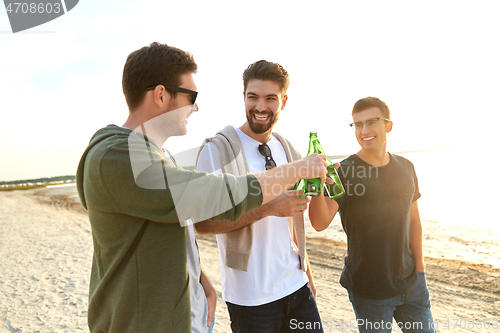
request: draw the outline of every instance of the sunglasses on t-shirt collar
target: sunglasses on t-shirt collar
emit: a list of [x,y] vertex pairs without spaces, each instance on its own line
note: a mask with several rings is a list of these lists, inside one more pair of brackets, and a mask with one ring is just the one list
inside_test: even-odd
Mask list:
[[259,144],[258,149],[259,151],[262,156],[264,156],[266,161],[265,166],[266,170],[272,169],[273,168],[277,166],[271,154],[271,151],[269,147],[266,143],[264,143],[260,145]]

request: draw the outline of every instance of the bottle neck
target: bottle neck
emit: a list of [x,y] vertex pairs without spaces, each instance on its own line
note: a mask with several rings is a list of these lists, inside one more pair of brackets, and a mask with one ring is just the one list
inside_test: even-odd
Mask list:
[[312,140],[309,141],[309,146],[308,150],[307,155],[308,156],[314,153],[314,146],[312,142]]
[[312,132],[310,133],[309,146],[307,156],[308,156],[316,152],[315,149],[316,145],[320,143],[318,142],[317,138],[317,134]]

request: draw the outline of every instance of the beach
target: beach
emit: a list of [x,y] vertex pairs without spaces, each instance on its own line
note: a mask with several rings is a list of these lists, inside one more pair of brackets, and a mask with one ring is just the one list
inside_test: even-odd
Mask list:
[[[88,332],[87,321],[88,289],[92,256],[92,243],[90,227],[86,212],[78,202],[75,185],[20,191],[0,191],[0,332]],[[468,241],[467,247],[498,258],[498,242],[482,242],[480,229],[472,235],[469,228],[454,228],[452,235],[447,228],[430,221],[424,221],[424,241],[427,269],[426,273],[435,324],[439,332],[499,332],[500,327],[500,269],[497,264],[488,262],[488,255],[475,259],[469,256],[456,256],[457,249],[447,240],[451,237]],[[325,332],[356,332],[354,315],[345,290],[338,282],[346,249],[345,242],[313,232],[308,228],[307,246],[318,295],[317,301]],[[230,323],[225,304],[222,300],[218,252],[215,236],[198,236],[202,267],[218,292],[215,332],[230,332]]]

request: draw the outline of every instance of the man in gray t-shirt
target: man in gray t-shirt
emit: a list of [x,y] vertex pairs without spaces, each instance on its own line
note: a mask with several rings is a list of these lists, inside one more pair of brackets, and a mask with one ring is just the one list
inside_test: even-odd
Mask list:
[[[192,333],[211,333],[214,327],[216,303],[217,303],[217,295],[215,290],[209,280],[201,269],[199,251],[196,241],[193,223],[192,219],[185,221],[186,227],[186,248],[188,272],[189,276],[191,315],[191,325]],[[168,150],[164,149],[166,156],[177,166],[177,162]]]
[[211,333],[214,325],[214,317],[217,298],[216,292],[210,282],[201,269],[199,253],[195,237],[194,229],[193,225],[186,225],[187,251],[187,256],[188,270],[190,282],[191,319],[192,333]]

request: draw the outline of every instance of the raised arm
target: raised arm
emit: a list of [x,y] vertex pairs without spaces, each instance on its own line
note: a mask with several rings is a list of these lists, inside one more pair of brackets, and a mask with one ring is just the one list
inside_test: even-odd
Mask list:
[[255,222],[268,216],[272,216],[285,217],[302,215],[304,210],[306,209],[310,199],[306,197],[297,198],[303,194],[302,190],[293,191],[291,190],[282,194],[277,198],[259,207],[245,213],[242,216],[238,221],[232,222],[230,220],[218,221],[202,221],[195,224],[195,228],[199,234],[217,234],[230,232],[241,228]]
[[[321,178],[322,182],[334,183],[331,179],[326,177],[327,169],[326,156],[318,154],[314,154],[300,160],[278,166],[272,169],[250,174],[256,177],[262,190],[263,198],[262,205],[276,198],[287,190],[291,189],[296,182],[301,179]],[[220,153],[215,145],[209,142],[203,148],[199,155],[196,167],[197,170],[215,174],[222,174],[222,165]]]
[[[319,232],[327,228],[333,220],[339,209],[338,202],[326,196],[320,195],[311,199],[309,210],[309,218],[314,229]],[[335,163],[335,167],[337,170],[340,166],[340,163]]]
[[334,200],[326,196],[320,195],[321,196],[313,197],[311,200],[309,208],[309,218],[314,229],[319,232],[325,229],[329,226],[331,222],[334,218],[339,209],[338,203]]
[[243,214],[238,221],[232,222],[230,220],[216,221],[209,221],[207,220],[196,223],[195,226],[196,229],[199,234],[217,234],[230,232],[241,228],[252,223],[268,216],[269,215],[265,208],[265,205],[254,209]]
[[[307,208],[308,198],[296,198],[304,193],[302,191],[288,191],[299,178],[309,178],[311,171],[310,169],[316,167],[318,173],[322,173],[323,179],[326,172],[321,170],[325,166],[324,159],[318,155],[315,157],[298,161],[280,166],[270,170],[253,174],[259,182],[263,193],[263,205],[257,208],[243,214],[239,220],[234,222],[227,220],[214,222],[212,221],[202,221],[195,224],[195,228],[201,234],[225,233],[236,230],[270,215],[286,217],[301,214]],[[216,147],[209,142],[200,153],[197,165],[197,170],[218,174],[222,173],[222,166],[220,154]]]
[[321,178],[321,185],[326,181],[331,184],[334,183],[332,179],[326,177],[327,171],[326,155],[314,154],[303,159],[279,166],[269,170],[257,173],[252,173],[258,180],[262,190],[264,204],[274,199],[287,190],[291,189],[298,180],[303,179]]

